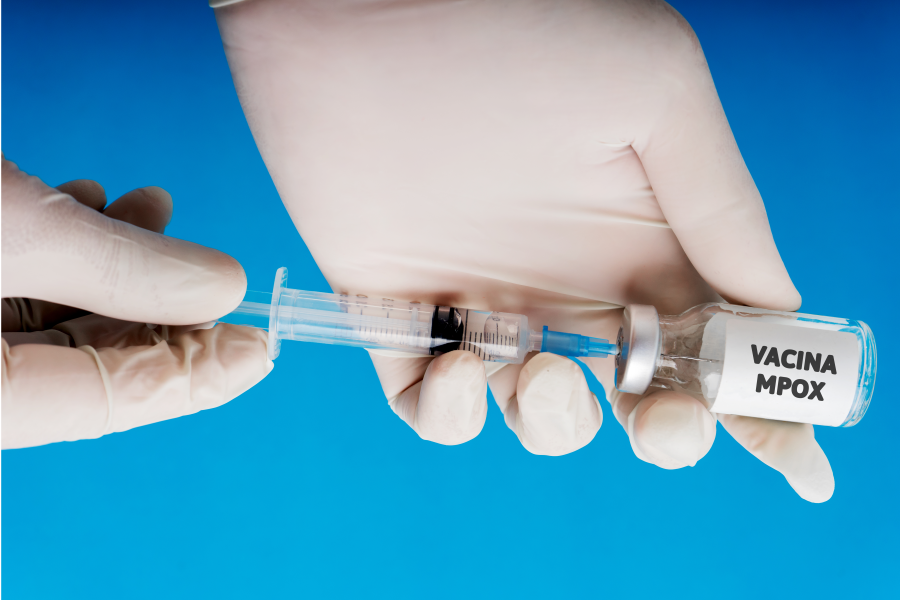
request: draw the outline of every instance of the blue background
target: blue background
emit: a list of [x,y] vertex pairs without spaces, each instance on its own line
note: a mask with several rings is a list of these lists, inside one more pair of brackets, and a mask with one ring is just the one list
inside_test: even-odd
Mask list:
[[[765,200],[783,258],[805,300],[803,312],[865,319],[878,337],[880,370],[874,402],[863,423],[852,429],[817,428],[817,437],[831,459],[838,486],[832,501],[818,506],[800,500],[781,477],[744,451],[720,428],[714,449],[696,467],[669,472],[638,461],[604,401],[606,423],[589,447],[563,458],[533,457],[521,447],[492,403],[483,434],[459,448],[423,442],[389,410],[364,351],[290,343],[267,380],[223,408],[91,441],[2,452],[4,598],[359,597],[732,597],[884,597],[898,592],[897,424],[900,414],[893,387],[898,372],[898,155],[900,91],[899,3],[703,2],[674,1],[698,33],[738,142]],[[328,289],[290,221],[256,150],[234,91],[212,12],[201,2],[39,2],[7,0],[2,18],[2,149],[25,170],[54,185],[77,177],[100,180],[111,199],[137,186],[161,185],[174,195],[176,211],[167,233],[229,252],[245,266],[252,289],[267,289],[276,266],[288,265],[294,287]]]

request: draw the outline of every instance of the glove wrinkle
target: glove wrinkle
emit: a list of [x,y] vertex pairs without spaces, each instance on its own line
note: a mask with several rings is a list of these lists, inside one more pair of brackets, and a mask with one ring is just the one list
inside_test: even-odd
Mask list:
[[0,396],[4,400],[3,405],[5,405],[7,401],[11,400],[10,396],[12,392],[12,388],[9,382],[8,373],[10,366],[11,359],[10,354],[10,347],[6,340],[2,339],[0,342],[0,349],[2,349],[2,380],[0,380],[0,384],[2,384],[2,389],[0,389]]
[[388,403],[393,412],[399,416],[406,423],[415,430],[416,412],[422,381],[418,381],[402,392],[392,398],[388,398]]
[[79,346],[76,349],[85,353],[92,357],[97,367],[107,399],[107,417],[105,426],[99,437],[107,434],[111,432],[114,418],[114,402],[112,388],[108,371],[94,348],[90,346]]
[[515,433],[521,442],[519,418],[518,400],[517,395],[514,395],[508,399],[502,410],[504,417],[504,421],[508,428]]
[[2,332],[37,332],[45,330],[65,321],[87,315],[86,311],[46,301],[24,298],[2,298]]
[[90,345],[97,349],[106,348],[125,348],[131,346],[153,346],[168,338],[168,326],[160,326],[156,329],[147,327],[144,323],[137,323],[110,318],[100,315],[90,314],[55,326],[53,330],[63,332],[73,340],[73,346]]
[[45,331],[27,333],[7,332],[2,333],[3,339],[12,347],[24,344],[34,344],[51,345],[71,348],[75,346],[70,336],[62,332],[54,330],[47,330]]

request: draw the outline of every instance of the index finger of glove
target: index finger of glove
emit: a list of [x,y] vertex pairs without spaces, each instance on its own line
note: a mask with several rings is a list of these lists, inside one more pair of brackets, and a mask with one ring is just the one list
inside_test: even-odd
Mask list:
[[2,385],[2,440],[4,448],[17,448],[56,442],[91,438],[185,415],[222,405],[258,383],[273,367],[266,354],[266,334],[260,330],[231,325],[220,324],[213,329],[196,331],[150,346],[95,349],[87,345],[77,348],[29,344],[11,348],[3,340]]
[[26,297],[58,303],[128,321],[186,325],[211,321],[227,313],[240,303],[246,288],[246,279],[242,268],[234,259],[218,251],[144,230],[132,224],[112,219],[43,184],[39,179],[25,175],[11,162],[4,160],[2,177],[3,215],[2,285],[4,297]]
[[[134,190],[117,199],[110,207],[102,212],[107,216],[152,231],[162,233],[171,216],[172,210],[171,196],[161,188],[152,186]],[[3,298],[2,328],[4,332],[35,332],[43,330],[72,319],[84,316],[87,311],[60,304],[26,298]],[[70,195],[81,204],[98,211],[102,210],[106,203],[105,191],[99,183],[91,180],[76,180],[59,185],[56,189]]]
[[[55,303],[25,298],[2,298],[2,331],[28,334],[44,330],[69,319],[84,315],[86,311]],[[67,182],[56,186],[57,190],[70,196],[80,203],[96,211],[102,211],[107,202],[104,188],[98,182],[88,179],[81,179]],[[37,339],[41,336],[26,336],[20,337]]]

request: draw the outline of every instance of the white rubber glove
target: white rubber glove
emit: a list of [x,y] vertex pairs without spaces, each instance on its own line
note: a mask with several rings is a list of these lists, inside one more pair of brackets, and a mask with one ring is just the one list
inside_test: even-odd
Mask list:
[[[662,314],[676,314],[701,302],[721,299],[772,309],[795,310],[801,303],[772,239],[763,203],[733,138],[697,38],[683,18],[664,2],[525,0],[517,2],[402,2],[252,0],[215,9],[235,85],[257,144],[293,221],[335,291],[526,314],[535,324],[614,340],[625,303],[654,304]],[[488,378],[509,425],[529,452],[562,455],[588,443],[601,425],[601,411],[575,363],[557,356],[540,356],[523,366],[506,367]],[[486,395],[483,366],[464,353],[456,352],[432,360],[372,356],[390,405],[421,437],[445,444],[461,443],[477,435],[484,423]],[[716,419],[695,399],[666,392],[636,398],[614,392],[612,359],[585,360],[603,384],[639,458],[669,469],[693,465],[712,447]],[[731,417],[721,422],[743,446],[784,474],[797,493],[812,502],[832,496],[833,475],[810,427]]]
[[161,235],[172,214],[172,198],[161,188],[149,187],[129,192],[105,208],[106,198],[102,186],[90,180],[73,181],[54,189],[2,159],[2,447],[13,448],[95,437],[193,413],[224,404],[261,380],[273,367],[267,358],[265,331],[221,324],[209,329],[195,329],[191,324],[208,322],[230,311],[241,301],[247,285],[243,270],[235,260],[217,251]]

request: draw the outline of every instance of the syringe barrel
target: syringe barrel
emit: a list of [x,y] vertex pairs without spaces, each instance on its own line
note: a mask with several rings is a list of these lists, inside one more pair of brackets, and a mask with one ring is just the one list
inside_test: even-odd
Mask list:
[[275,320],[277,338],[283,339],[355,346],[377,349],[387,349],[428,355],[439,343],[431,335],[433,317],[436,307],[428,305],[400,302],[387,299],[370,299],[364,296],[355,296],[310,292],[300,290],[284,289],[278,303],[277,316]]
[[517,314],[483,311],[367,297],[293,290],[285,287],[287,271],[282,268],[277,273],[272,295],[249,291],[245,301],[232,313],[221,320],[225,322],[254,326],[269,329],[269,358],[277,357],[282,339],[344,345],[428,355],[435,355],[459,349],[471,351],[484,360],[507,363],[521,363],[529,350],[529,333],[527,317]]

